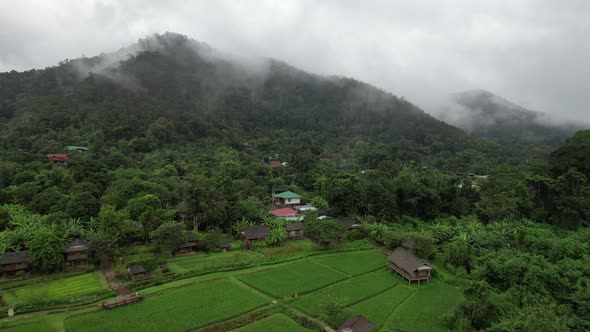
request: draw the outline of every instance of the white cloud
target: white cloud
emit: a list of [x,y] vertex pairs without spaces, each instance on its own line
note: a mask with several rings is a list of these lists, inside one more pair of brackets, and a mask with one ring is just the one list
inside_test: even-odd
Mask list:
[[152,33],[179,32],[231,53],[274,57],[309,71],[324,74],[352,76],[403,96],[432,112],[443,96],[461,90],[483,88],[494,92],[525,107],[571,118],[590,119],[587,109],[590,99],[587,88],[590,84],[590,66],[586,63],[590,55],[590,3],[586,1],[514,0],[482,1],[467,0],[363,1],[332,0],[320,1],[305,0],[249,1],[104,1],[98,0],[62,1],[6,1],[0,1],[0,71],[39,68],[52,65],[64,59],[116,50]]

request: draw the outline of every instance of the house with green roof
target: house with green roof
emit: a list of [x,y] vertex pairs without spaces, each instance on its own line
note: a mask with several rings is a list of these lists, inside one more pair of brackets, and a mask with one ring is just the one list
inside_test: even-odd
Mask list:
[[280,193],[273,195],[273,201],[278,204],[281,205],[300,205],[302,196],[290,191],[285,191]]

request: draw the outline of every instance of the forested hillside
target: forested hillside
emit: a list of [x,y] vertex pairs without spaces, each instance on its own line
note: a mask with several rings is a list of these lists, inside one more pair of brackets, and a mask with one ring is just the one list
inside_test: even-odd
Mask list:
[[[48,69],[0,73],[0,253],[27,250],[35,272],[46,273],[63,268],[63,244],[79,237],[88,240],[94,262],[110,259],[132,244],[150,243],[159,248],[174,249],[179,235],[194,228],[204,251],[216,248],[215,236],[238,236],[244,224],[265,224],[273,227],[268,245],[276,245],[285,239],[284,225],[269,216],[273,187],[296,192],[307,202],[326,211],[327,216],[348,216],[364,226],[356,236],[366,237],[391,250],[410,237],[417,241],[416,254],[448,268],[453,277],[466,283],[465,300],[457,311],[444,319],[450,329],[500,331],[539,330],[539,322],[529,319],[542,312],[548,315],[552,331],[590,329],[588,250],[588,223],[590,219],[590,131],[580,131],[551,153],[546,145],[524,144],[477,138],[432,117],[404,99],[354,79],[312,75],[275,60],[243,58],[227,55],[181,35],[169,33],[140,40],[137,44],[108,55],[68,60]],[[323,245],[342,240],[334,220],[320,220],[312,213],[303,216],[310,237]],[[195,216],[180,223],[172,223],[180,212]]]
[[550,118],[547,114],[528,110],[488,91],[482,90],[473,90],[453,94],[449,105],[445,107],[438,117],[443,120],[467,131],[478,137],[498,139],[504,142],[527,144],[544,144],[554,147],[559,146],[568,137],[580,129],[587,129],[588,125],[581,122],[572,123],[555,118]]

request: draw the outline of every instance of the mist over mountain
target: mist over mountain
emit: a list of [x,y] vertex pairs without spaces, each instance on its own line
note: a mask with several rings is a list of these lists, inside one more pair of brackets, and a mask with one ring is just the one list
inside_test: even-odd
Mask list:
[[545,113],[528,110],[488,91],[482,90],[472,90],[453,94],[450,98],[449,104],[436,116],[442,120],[465,130],[479,137],[498,139],[504,141],[530,143],[540,143],[552,145],[558,145],[578,130],[589,127],[582,124],[576,124],[552,117]]

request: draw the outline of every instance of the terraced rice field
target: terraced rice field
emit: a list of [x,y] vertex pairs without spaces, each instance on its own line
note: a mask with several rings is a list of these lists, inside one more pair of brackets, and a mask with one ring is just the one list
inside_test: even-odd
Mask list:
[[247,252],[248,251],[237,251],[233,252],[229,252],[212,254],[196,254],[181,256],[169,263],[170,268],[174,270],[174,265],[178,266],[180,269],[185,271],[194,270],[215,266],[225,266],[233,264],[244,263],[255,259],[260,256],[259,254]]
[[95,271],[97,272],[83,274],[31,285],[17,288],[12,291],[19,302],[44,301],[51,299],[61,299],[81,296],[108,288],[108,285],[101,271]]
[[319,289],[333,283],[346,279],[346,275],[331,268],[307,260],[292,263],[279,267],[240,276],[239,279],[245,283],[263,292],[278,298],[304,293]]
[[328,266],[347,274],[354,276],[375,270],[386,266],[387,260],[386,256],[371,249],[370,251],[339,254],[335,255],[321,256],[312,258],[313,261]]
[[25,324],[6,329],[6,330],[3,331],[10,332],[53,332],[56,330],[52,327],[47,325],[48,324],[38,323],[33,323],[31,324]]
[[68,331],[87,331],[91,332],[114,331],[157,331],[184,331],[201,327],[245,313],[269,303],[269,299],[255,293],[234,281],[228,280],[221,280],[201,283],[168,291],[158,296],[149,297],[138,303],[111,310],[104,310],[94,314],[75,316],[67,320],[65,325]]
[[232,331],[239,332],[282,332],[286,331],[293,332],[310,332],[312,331],[301,326],[296,322],[283,314],[276,314],[241,328]]
[[384,324],[394,309],[412,293],[413,289],[404,285],[398,284],[397,286],[366,300],[356,304],[348,308],[351,315],[355,315],[362,314],[367,319],[371,321],[375,324],[376,329]]
[[[447,331],[440,318],[455,309],[461,300],[461,289],[434,279],[428,284],[408,286],[399,276],[384,268],[386,257],[375,251],[358,251],[345,253],[320,255],[285,263],[240,271],[231,271],[201,276],[194,280],[186,279],[170,283],[164,290],[156,287],[146,289],[144,301],[111,310],[98,310],[89,307],[85,313],[69,313],[41,316],[29,323],[24,320],[16,327],[8,327],[12,322],[0,323],[0,329],[5,328],[8,332],[51,331],[63,331],[65,327],[68,332],[137,331],[191,331],[220,322],[231,327],[245,317],[256,317],[253,311],[260,308],[274,310],[272,316],[253,322],[233,331],[245,332],[256,331],[287,331],[304,332],[309,331],[285,314],[289,308],[298,310],[316,318],[321,315],[323,305],[328,298],[336,298],[347,306],[346,311],[350,316],[361,314],[376,325],[375,331]],[[14,289],[14,293],[7,294],[21,299],[34,299],[42,294],[56,298],[80,295],[105,288],[106,284],[100,272],[79,275]],[[246,259],[260,255],[246,252],[232,252],[216,255],[198,255],[175,258],[170,264],[179,269],[190,269],[235,259],[235,254],[246,255]],[[272,299],[279,299],[280,304],[271,304]],[[240,317],[234,324],[234,317]],[[290,298],[296,293],[298,298]]]
[[398,279],[389,271],[384,269],[373,272],[329,286],[318,291],[298,298],[293,304],[297,308],[306,312],[312,315],[317,315],[321,310],[323,304],[331,297],[336,298],[343,304],[350,305],[376,295],[398,284]]
[[384,326],[388,330],[404,331],[429,332],[448,331],[448,329],[441,324],[440,317],[445,314],[452,312],[460,302],[462,297],[460,289],[439,283],[435,283],[428,286],[419,288],[396,310]]

